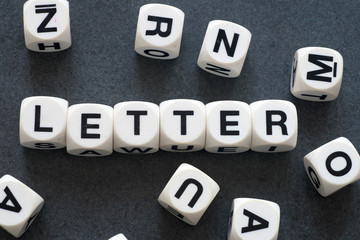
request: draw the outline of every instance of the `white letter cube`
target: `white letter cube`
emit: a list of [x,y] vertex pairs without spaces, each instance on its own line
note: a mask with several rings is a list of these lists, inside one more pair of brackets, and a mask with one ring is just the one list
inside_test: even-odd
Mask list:
[[23,9],[24,33],[26,46],[29,50],[40,52],[52,52],[64,50],[71,46],[70,22],[69,11],[69,4],[67,0],[30,0],[25,3]]
[[77,104],[69,107],[68,111],[67,132],[67,152],[74,155],[85,156],[101,156],[110,155],[113,150],[113,108],[109,106],[100,104]]
[[127,239],[123,234],[119,234],[109,239],[110,240],[127,240]]
[[42,149],[53,149],[64,148],[66,144],[66,134],[67,118],[68,102],[63,99],[54,97],[38,96],[26,98],[22,101],[20,111],[19,136],[21,145],[31,148]]
[[206,127],[206,141],[205,150],[209,152],[226,154],[243,152],[249,150],[251,145],[252,123],[250,106],[244,102],[236,101],[217,101],[206,104],[206,118],[207,122]]
[[202,102],[195,100],[178,99],[176,100],[169,100],[165,101],[160,104],[160,149],[167,151],[177,151],[188,152],[197,151],[203,149],[205,145],[206,119],[205,116],[205,106]]
[[134,101],[132,102],[125,102],[119,103],[114,106],[114,150],[121,153],[153,153],[158,151],[159,147],[159,106],[155,104],[147,102]]
[[360,157],[357,151],[350,141],[344,137],[340,137],[316,149],[308,154],[304,158],[304,163],[305,169],[313,185],[320,194],[325,197],[328,196],[349,184],[354,182],[360,179]]
[[230,78],[238,77],[240,74],[245,60],[252,36],[249,30],[237,24],[231,22],[220,20],[214,20],[209,23],[203,42],[198,59],[197,63],[199,67],[206,71],[219,76]]
[[297,111],[295,105],[289,101],[281,100],[262,100],[250,104],[252,115],[253,126],[252,131],[252,137],[251,150],[259,152],[280,152],[289,151],[296,148],[298,128]]
[[137,26],[135,44],[135,51],[139,54],[148,57],[158,59],[173,59],[179,56],[185,14],[179,9],[168,5],[160,4],[146,4],[140,8]]
[[310,101],[330,101],[336,99],[339,93],[341,87],[343,71],[343,59],[340,53],[330,48],[316,47],[305,47],[296,51],[293,62],[291,77],[291,91],[294,96],[298,98]]
[[191,225],[196,225],[217,194],[220,189],[217,183],[204,173],[198,169],[188,164],[181,164],[180,166],[173,175],[163,190],[158,199],[159,202],[163,207],[183,221]]
[[279,227],[280,223],[280,209],[279,205],[273,202],[259,199],[243,198],[238,198],[233,200],[232,209],[231,209],[229,225],[228,240],[276,240],[278,236]]
[[44,199],[31,189],[20,181],[9,175],[4,175],[0,180],[0,226],[17,238],[19,237],[27,230],[39,213],[44,203]]

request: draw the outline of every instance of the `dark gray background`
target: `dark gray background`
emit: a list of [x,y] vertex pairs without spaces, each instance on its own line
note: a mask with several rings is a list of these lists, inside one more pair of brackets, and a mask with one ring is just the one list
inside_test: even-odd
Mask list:
[[[320,197],[307,177],[303,165],[303,156],[315,148],[340,136],[346,136],[358,149],[360,144],[359,105],[360,97],[358,93],[360,45],[359,37],[360,19],[360,0],[298,1],[278,0],[182,1],[159,1],[182,9],[185,13],[185,22],[180,55],[176,60],[166,61],[155,60],[137,55],[133,49],[139,7],[150,1],[110,0],[70,1],[71,28],[73,44],[69,50],[57,53],[36,53],[27,50],[24,43],[22,19],[22,8],[24,1],[0,1],[0,87],[1,91],[0,118],[0,175],[11,174],[39,193],[45,200],[44,208],[22,239],[46,240],[59,239],[107,239],[122,231],[129,239],[186,240],[226,240],[228,217],[232,199],[240,197],[250,197],[272,200],[281,206],[281,219],[279,239],[360,239],[360,184],[356,183],[327,198]],[[279,99],[290,100],[297,106],[299,121],[299,132],[297,149],[286,153],[270,154],[250,152],[233,155],[217,155],[202,151],[194,153],[172,153],[161,151],[152,155],[138,156],[115,153],[108,157],[99,158],[77,157],[67,154],[65,150],[45,151],[26,149],[19,145],[18,127],[20,103],[24,97],[43,95],[62,97],[72,104],[88,102],[106,104],[112,106],[121,101],[140,100],[159,103],[165,100],[179,98],[197,99],[205,103],[218,100],[239,100],[249,103],[265,99]],[[322,46],[332,48],[340,52],[344,59],[343,85],[337,100],[327,103],[314,103],[296,99],[290,94],[289,85],[292,59],[296,50],[307,46]],[[197,226],[192,227],[182,222],[163,209],[157,202],[157,197],[175,170],[183,161],[194,165],[212,177],[220,185],[221,190]],[[216,19],[232,21],[249,29],[253,36],[243,70],[239,78],[226,79],[209,74],[197,67],[196,62],[208,23]],[[13,239],[8,233],[0,229],[0,239]]]

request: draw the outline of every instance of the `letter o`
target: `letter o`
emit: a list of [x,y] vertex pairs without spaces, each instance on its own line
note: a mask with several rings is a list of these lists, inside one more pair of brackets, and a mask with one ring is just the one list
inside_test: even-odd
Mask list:
[[[146,49],[148,50],[144,50],[144,53],[151,56],[156,57],[168,57],[169,55],[170,54],[164,51],[153,49]],[[162,55],[160,55],[156,53],[160,53]]]
[[[352,165],[352,162],[350,158],[346,153],[339,151],[331,154],[330,154],[326,160],[326,167],[329,173],[333,175],[338,177],[346,175],[351,169]],[[342,170],[338,171],[334,170],[331,166],[332,161],[337,157],[341,157],[345,159],[346,163],[346,165]]]

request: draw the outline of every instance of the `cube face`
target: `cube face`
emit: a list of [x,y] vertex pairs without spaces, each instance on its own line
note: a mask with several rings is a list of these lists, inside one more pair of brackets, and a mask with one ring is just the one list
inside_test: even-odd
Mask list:
[[139,54],[148,57],[158,59],[173,59],[179,56],[185,14],[179,9],[168,5],[160,4],[146,4],[140,8],[136,33],[135,46],[135,51]]
[[298,127],[297,112],[295,105],[288,101],[282,100],[262,100],[250,104],[252,115],[253,124],[251,150],[259,152],[280,152],[289,151],[296,148]]
[[188,164],[182,164],[176,171],[163,190],[158,199],[159,203],[166,209],[183,221],[191,225],[196,225],[220,189],[217,183],[204,173],[198,169]]
[[127,239],[123,234],[119,234],[109,239],[110,240],[127,240]]
[[68,104],[66,100],[54,97],[38,96],[34,97],[29,97],[24,99],[21,104],[19,130],[20,141],[21,145],[31,148],[48,150],[55,149],[64,148],[66,144],[66,127]]
[[175,100],[171,100],[165,101],[160,104],[160,148],[165,151],[182,152],[188,152],[197,151],[203,149],[205,145],[205,133],[206,129],[205,106],[202,102],[194,100],[179,99]]
[[121,153],[136,154],[144,154],[157,152],[159,148],[159,106],[148,102],[122,102],[114,106],[114,150]]
[[70,22],[69,11],[69,3],[65,0],[29,0],[24,5],[23,12],[24,28],[24,32],[26,47],[30,50],[40,52],[53,52],[65,50],[71,46]]
[[267,240],[276,240],[278,236],[279,227],[280,223],[280,209],[279,205],[273,202],[259,199],[243,198],[237,198],[239,199],[234,199],[230,215],[228,238],[228,240],[256,240],[260,239]]
[[11,234],[16,237],[20,237],[29,227],[32,223],[40,211],[45,201],[36,193],[18,180],[13,177],[9,175],[4,175],[0,180],[0,226]]
[[328,196],[360,178],[360,157],[357,151],[350,141],[344,137],[340,137],[316,149],[308,154],[304,158],[304,163],[305,169],[313,185],[320,194],[325,197]]
[[103,156],[111,154],[113,149],[113,109],[112,107],[100,104],[77,104],[69,107],[68,111],[67,130],[67,152],[74,155],[83,156],[93,156],[91,157]]
[[290,88],[293,95],[298,98],[310,101],[317,101],[321,102],[326,101],[330,101],[336,99],[339,93],[341,87],[343,71],[343,59],[340,53],[332,49],[320,47],[305,47],[307,48],[302,48],[296,51],[293,62],[291,77],[291,86]]
[[219,20],[214,20],[209,23],[199,55],[197,63],[199,67],[206,71],[216,75],[229,78],[233,78],[239,76],[243,66],[251,40],[251,33],[245,28],[237,24],[231,22]]
[[249,150],[251,144],[252,124],[250,106],[245,103],[237,101],[219,101],[215,102],[209,103],[206,106],[206,119],[207,123],[206,134],[206,141],[205,150],[209,152],[225,154],[236,153],[243,152]]

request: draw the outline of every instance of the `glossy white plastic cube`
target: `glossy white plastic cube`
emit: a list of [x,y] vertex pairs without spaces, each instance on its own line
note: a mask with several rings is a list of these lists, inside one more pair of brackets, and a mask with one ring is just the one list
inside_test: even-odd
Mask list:
[[222,77],[231,78],[237,77],[240,75],[249,47],[252,35],[249,30],[248,30],[242,26],[232,22],[220,20],[214,20],[209,23],[203,42],[197,62],[198,66],[204,70],[211,73]]
[[69,2],[66,0],[29,0],[24,4],[23,11],[23,18],[25,42],[26,46],[29,50],[40,52],[53,52],[65,50],[71,46],[70,20],[69,11]]
[[280,221],[280,209],[279,205],[273,202],[265,200],[248,198],[238,198],[233,200],[232,209],[231,209],[229,225],[228,240],[276,240],[278,236]]
[[203,149],[205,145],[206,119],[205,116],[205,105],[201,102],[196,100],[178,99],[170,100],[165,101],[160,104],[160,149],[167,151],[180,152],[188,152],[197,151]]
[[236,101],[217,101],[206,104],[206,119],[207,123],[206,134],[206,141],[205,150],[214,153],[227,154],[243,152],[249,150],[251,145],[252,125],[251,113],[250,106],[244,102]]
[[250,104],[252,115],[252,121],[253,125],[252,130],[252,137],[251,150],[259,152],[281,152],[293,150],[296,147],[298,131],[298,124],[297,111],[295,105],[289,101],[281,100],[262,100]]
[[185,13],[176,7],[163,4],[146,4],[141,7],[139,13],[136,33],[135,46],[135,51],[139,54],[148,57],[158,59],[173,59],[179,57]]
[[340,137],[316,149],[308,154],[304,158],[304,163],[305,169],[313,185],[322,196],[326,197],[346,186],[360,179],[360,157],[357,151],[351,142],[347,139],[343,137]]
[[113,150],[113,108],[109,106],[100,104],[77,104],[69,107],[68,111],[67,130],[67,152],[74,155],[94,157],[103,156],[111,154]]
[[68,102],[63,99],[55,97],[39,96],[32,96],[24,99],[21,104],[19,130],[20,142],[24,147],[47,150],[64,148],[66,144],[66,133]]
[[127,240],[127,239],[123,234],[119,234],[109,239],[110,240]]
[[31,189],[27,186],[15,178],[9,175],[4,175],[0,180],[0,226],[7,231],[12,235],[17,238],[23,235],[24,232],[28,229],[35,219],[39,213],[44,203],[44,199]]
[[123,102],[119,103],[114,106],[114,150],[121,153],[136,154],[144,154],[157,152],[159,148],[159,106],[155,104],[147,102],[134,101],[132,102]]
[[305,47],[296,51],[293,62],[292,68],[290,88],[293,95],[298,98],[310,101],[320,101],[318,102],[330,101],[336,99],[339,93],[341,87],[343,71],[343,59],[340,53],[333,49],[321,47]]
[[180,166],[173,175],[163,190],[158,199],[160,204],[171,213],[183,221],[191,225],[196,225],[207,209],[219,191],[220,189],[219,185],[212,179],[202,171],[188,164],[181,164]]

